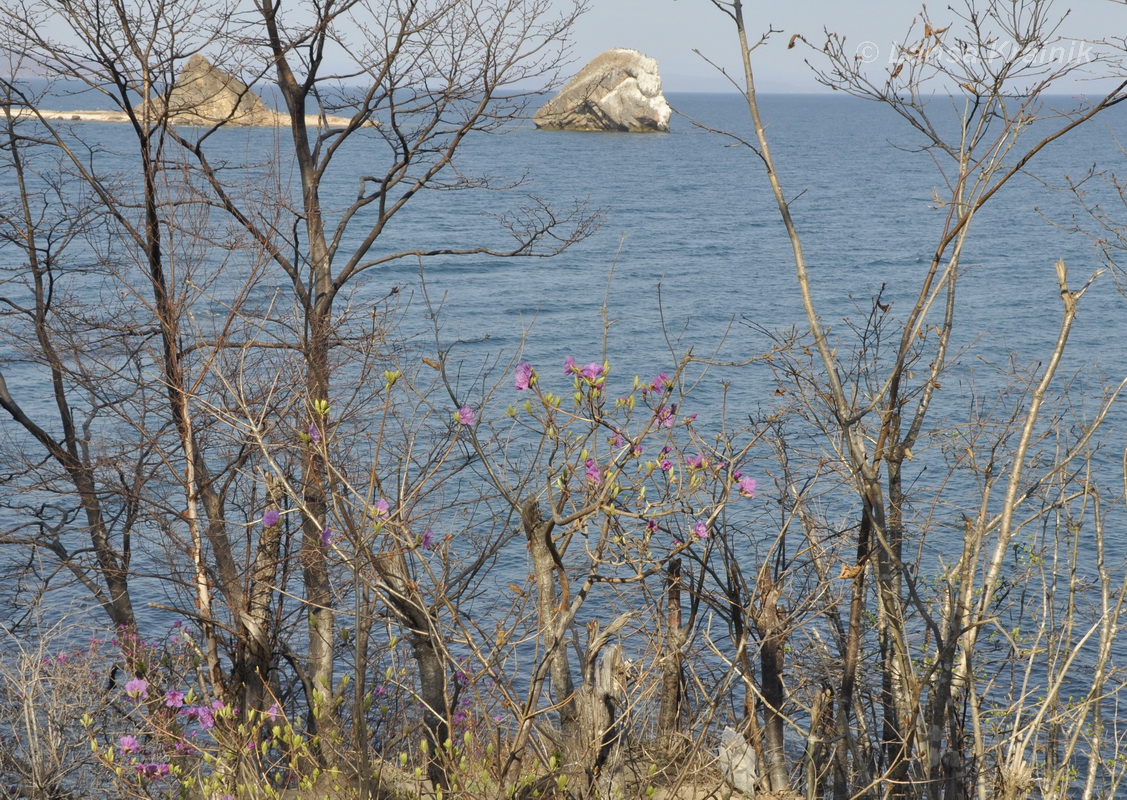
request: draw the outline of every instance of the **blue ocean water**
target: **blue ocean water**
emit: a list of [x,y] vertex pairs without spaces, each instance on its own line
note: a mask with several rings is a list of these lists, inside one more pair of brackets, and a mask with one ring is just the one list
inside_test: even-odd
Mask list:
[[[789,246],[757,154],[734,139],[693,124],[753,138],[746,108],[738,95],[669,95],[677,114],[669,134],[635,135],[536,131],[528,122],[501,134],[469,137],[460,153],[460,170],[518,186],[505,191],[424,191],[400,214],[374,247],[373,256],[414,248],[505,246],[505,235],[491,215],[514,207],[531,195],[558,209],[582,202],[604,214],[597,232],[552,259],[446,256],[402,259],[372,270],[361,279],[352,302],[362,304],[398,287],[405,304],[401,324],[404,335],[424,335],[430,324],[421,299],[422,283],[441,305],[441,338],[471,342],[452,351],[469,377],[496,359],[526,358],[545,374],[555,373],[567,354],[584,363],[607,357],[625,388],[634,374],[646,377],[668,370],[686,348],[720,362],[743,362],[771,345],[755,325],[775,331],[805,325]],[[946,209],[933,207],[933,189],[944,195],[944,157],[921,147],[922,137],[888,108],[840,95],[763,96],[761,101],[771,145],[804,245],[820,312],[842,352],[857,343],[850,326],[864,322],[878,293],[892,322],[908,313],[944,224]],[[1089,236],[1069,230],[1080,211],[1070,194],[1056,187],[1096,166],[1115,170],[1124,159],[1116,141],[1127,129],[1127,110],[1115,108],[1047,148],[979,213],[964,254],[955,342],[962,364],[949,373],[932,413],[937,420],[959,420],[982,395],[1005,381],[1009,360],[1032,365],[1047,358],[1058,327],[1061,306],[1053,263],[1065,259],[1076,288],[1104,262]],[[1101,381],[1127,376],[1127,351],[1123,344],[1127,306],[1111,275],[1103,275],[1084,298],[1061,375],[1080,373],[1075,385],[1089,389],[1089,414]],[[717,418],[723,398],[729,418],[743,420],[775,405],[771,368],[759,364],[737,369],[714,367],[704,374],[690,398],[704,425]],[[383,153],[374,139],[354,146],[326,177],[322,194],[327,206],[341,208],[355,195],[357,172],[381,173]],[[278,130],[225,130],[213,137],[220,156],[247,163],[279,146]],[[111,125],[88,123],[77,127],[84,140],[112,145],[123,133]],[[950,127],[960,110],[958,101],[936,97],[931,107]],[[1122,442],[1124,416],[1116,411],[1107,432],[1111,441]],[[1114,204],[1116,198],[1093,180],[1092,199]],[[485,391],[486,379],[470,379],[465,391]],[[283,277],[260,291],[287,291]],[[1124,537],[1116,534],[1116,560],[1123,557]],[[1106,207],[1127,221],[1127,208]],[[705,368],[695,365],[688,376],[695,381]],[[603,302],[611,327],[603,331]],[[20,375],[7,380],[19,392]]]
[[[421,298],[424,282],[431,298],[441,304],[440,338],[450,344],[465,396],[485,396],[494,381],[500,387],[482,413],[496,417],[516,395],[504,365],[518,359],[530,360],[557,392],[569,386],[558,369],[568,354],[585,363],[606,357],[612,366],[611,392],[671,368],[686,349],[717,362],[744,362],[770,348],[769,332],[805,326],[790,250],[759,157],[736,139],[696,126],[690,120],[752,140],[747,111],[739,95],[669,95],[676,112],[670,134],[630,135],[536,131],[527,122],[501,134],[469,137],[460,153],[459,168],[468,175],[490,175],[508,191],[423,191],[398,216],[373,248],[373,258],[402,250],[507,244],[494,216],[535,197],[558,209],[581,203],[603,215],[601,228],[552,259],[445,256],[402,259],[371,270],[359,280],[349,302],[362,308],[396,288],[403,299],[398,334],[410,342],[424,342],[432,326]],[[910,309],[943,227],[947,209],[934,207],[933,193],[946,194],[944,156],[922,148],[921,135],[885,107],[838,95],[763,96],[761,100],[772,148],[803,241],[820,314],[841,354],[858,345],[856,326],[863,326],[879,294],[891,335]],[[1127,131],[1127,109],[1116,108],[1048,147],[978,214],[965,252],[953,350],[959,362],[945,375],[931,414],[937,427],[973,426],[980,408],[1005,407],[994,396],[1016,364],[1038,372],[1057,334],[1061,305],[1053,262],[1068,263],[1074,290],[1105,263],[1100,249],[1074,225],[1095,227],[1062,184],[1095,168],[1118,170],[1124,157],[1118,143]],[[1076,419],[1092,415],[1105,386],[1127,376],[1127,303],[1111,274],[1103,274],[1083,298],[1058,385],[1071,384]],[[975,507],[977,486],[970,476],[949,473],[937,447],[910,464],[914,519],[936,526],[921,547],[923,571],[955,557],[961,510]],[[717,426],[722,412],[734,426],[783,404],[769,364],[740,367],[692,365],[685,411],[698,412],[700,427]],[[131,583],[142,625],[155,631],[176,617],[161,608],[184,603],[169,582],[167,553],[137,549],[132,566],[143,575]],[[355,196],[357,174],[382,174],[384,153],[375,137],[354,145],[326,176],[321,198],[337,211]],[[759,498],[740,507],[764,523],[750,532],[740,557],[749,576],[761,561],[760,540],[770,542],[781,514],[775,468],[763,459]],[[212,158],[243,165],[286,149],[282,130],[224,130],[211,137]],[[1108,421],[1105,454],[1095,459],[1097,475],[1114,493],[1122,486],[1121,457],[1127,421],[1120,401]],[[520,539],[501,555],[489,580],[499,587],[525,584],[530,567]],[[4,363],[8,387],[30,407],[49,400],[35,371]],[[81,141],[104,152],[129,145],[127,132],[113,125],[86,123],[74,127]],[[1121,575],[1127,547],[1122,507],[1108,514],[1107,564]],[[817,510],[846,529],[859,518],[853,495],[816,498]],[[1127,209],[1099,179],[1090,181],[1088,200],[1127,223]],[[217,319],[243,282],[233,271],[211,285]],[[498,594],[485,589],[462,609],[481,623]],[[961,108],[949,98],[934,98],[934,112],[950,127]],[[1086,693],[1086,653],[1074,678],[1061,688],[1063,696]],[[280,274],[255,288],[267,300],[290,292]],[[579,620],[600,616],[617,598],[594,595]],[[56,602],[89,607],[89,596],[78,586]],[[1119,643],[1115,660],[1122,664],[1127,645]],[[0,420],[2,434],[13,435],[10,421]],[[533,658],[531,638],[519,657]],[[71,108],[93,105],[76,97]],[[142,531],[159,542],[160,530]],[[527,673],[515,670],[518,688]]]
[[[772,328],[803,323],[790,250],[758,159],[748,148],[692,125],[683,115],[751,139],[746,109],[737,95],[671,95],[677,115],[667,136],[544,132],[524,126],[505,135],[469,141],[462,169],[528,179],[520,189],[561,207],[577,198],[605,211],[605,223],[596,234],[551,260],[434,258],[423,264],[427,284],[446,297],[448,333],[471,338],[489,333],[492,345],[515,347],[525,327],[537,320],[526,345],[533,355],[558,360],[569,347],[580,358],[597,354],[602,338],[599,310],[606,296],[612,321],[611,347],[629,361],[662,360],[662,319],[671,336],[701,353],[717,346],[731,321],[745,318]],[[907,313],[942,229],[946,210],[931,208],[933,187],[943,194],[943,180],[931,153],[919,150],[921,137],[888,109],[850,97],[765,96],[763,104],[773,151],[801,233],[822,317],[832,328],[866,313],[879,292],[894,314]],[[958,329],[961,344],[993,354],[1012,350],[1020,359],[1038,359],[1055,336],[1060,303],[1052,264],[1063,257],[1080,283],[1103,262],[1089,238],[1063,230],[1077,210],[1068,193],[1049,188],[1096,165],[1114,168],[1122,158],[1114,138],[1127,124],[1127,116],[1116,108],[1101,120],[1050,146],[980,212],[962,261],[965,269]],[[386,243],[471,241],[494,197],[435,193],[420,199]],[[1127,308],[1107,275],[1084,300],[1069,362],[1099,364],[1111,374],[1124,372],[1127,360],[1113,332],[1125,319]],[[419,285],[417,261],[380,270],[376,284]],[[736,332],[719,348],[722,356],[735,359],[756,351],[747,332]],[[954,115],[947,98],[933,101]]]

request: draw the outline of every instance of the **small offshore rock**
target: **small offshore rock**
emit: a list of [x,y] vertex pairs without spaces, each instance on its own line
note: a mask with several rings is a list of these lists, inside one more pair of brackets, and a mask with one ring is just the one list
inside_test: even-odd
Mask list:
[[181,125],[213,125],[219,123],[254,126],[275,124],[275,115],[245,83],[236,77],[214,66],[202,55],[194,54],[180,72],[175,84],[166,98],[169,123]]
[[[250,87],[237,77],[213,65],[203,55],[195,54],[185,64],[167,95],[139,105],[134,111],[169,124],[187,126],[210,126],[225,125],[248,126],[285,126],[290,124],[289,116],[270,109]],[[378,121],[367,119],[355,124],[349,117],[318,114],[305,115],[305,124],[318,127],[345,128],[354,125],[358,127],[378,127]],[[80,119],[96,121],[125,121],[129,117],[123,112],[78,112]],[[54,112],[40,112],[46,115]]]
[[534,115],[533,121],[537,128],[582,131],[668,132],[671,110],[663,95],[657,61],[633,49],[618,48],[603,52],[590,61],[567,85]]

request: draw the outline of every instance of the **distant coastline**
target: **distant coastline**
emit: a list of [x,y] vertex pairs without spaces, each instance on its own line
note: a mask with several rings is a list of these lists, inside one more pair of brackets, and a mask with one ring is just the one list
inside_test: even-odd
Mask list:
[[[117,123],[123,123],[131,121],[129,115],[122,111],[98,110],[50,110],[13,107],[11,112],[18,118],[40,118],[47,121],[71,121]],[[325,125],[331,128],[343,128],[351,124],[352,120],[347,117],[310,114],[305,116],[305,123],[309,126]],[[262,122],[254,123],[236,122],[222,123],[232,127],[271,127],[289,125],[289,117],[276,112],[272,122]],[[196,126],[211,126],[221,124],[220,120],[198,122]],[[374,126],[378,123],[368,120],[363,126]],[[178,120],[173,124],[182,125],[187,124],[182,120]]]

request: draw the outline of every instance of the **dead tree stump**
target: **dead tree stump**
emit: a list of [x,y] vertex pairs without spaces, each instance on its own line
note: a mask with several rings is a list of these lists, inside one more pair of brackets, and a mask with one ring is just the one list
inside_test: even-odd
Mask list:
[[589,641],[583,667],[584,680],[574,697],[576,721],[565,733],[564,771],[570,796],[579,799],[624,797],[624,776],[620,719],[625,689],[621,648],[617,645],[610,646],[600,655],[617,625],[613,625],[601,636],[596,622],[589,625]]

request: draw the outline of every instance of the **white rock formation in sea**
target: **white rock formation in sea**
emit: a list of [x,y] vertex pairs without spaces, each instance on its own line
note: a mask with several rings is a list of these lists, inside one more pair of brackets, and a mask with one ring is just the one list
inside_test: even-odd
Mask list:
[[276,125],[276,113],[266,107],[262,100],[240,79],[214,66],[202,55],[196,53],[181,70],[173,87],[164,100],[167,104],[170,123],[180,125],[213,125],[221,122],[237,125]]
[[[245,126],[285,126],[290,124],[289,116],[271,109],[240,79],[214,66],[203,55],[195,54],[185,63],[167,97],[148,101],[155,104],[154,112],[159,112],[167,102],[169,124],[175,125],[212,126],[221,124]],[[112,112],[80,111],[66,114],[40,110],[39,115],[46,119],[65,119],[99,121],[127,121],[128,117],[124,112]],[[318,127],[343,128],[353,123],[349,117],[311,114],[305,116],[306,125]],[[371,119],[361,122],[360,127],[376,127],[379,123]],[[144,110],[143,105],[136,108],[137,113]],[[154,117],[159,119],[159,113],[153,113]]]
[[629,132],[668,131],[671,110],[662,93],[657,61],[635,50],[619,48],[606,51],[595,57],[557,94],[534,115],[533,121],[537,128],[588,131],[625,131]]

